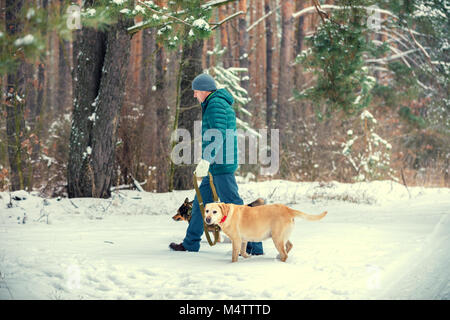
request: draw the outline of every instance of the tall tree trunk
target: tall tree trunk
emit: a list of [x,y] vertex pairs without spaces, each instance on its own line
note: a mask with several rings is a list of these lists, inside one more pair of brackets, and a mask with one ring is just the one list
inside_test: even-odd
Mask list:
[[166,75],[167,71],[166,58],[166,54],[162,45],[157,44],[156,61],[156,91],[162,93],[155,97],[156,105],[156,123],[158,127],[155,138],[156,142],[156,150],[155,154],[157,157],[156,166],[158,169],[158,173],[156,179],[158,192],[168,191],[169,152],[170,148],[169,133],[169,111],[168,102],[166,98],[167,90],[167,84]]
[[[222,59],[223,67],[226,68],[230,67],[231,48],[231,44],[229,42],[228,28],[228,24],[227,24],[220,26],[220,34],[221,46],[220,50],[225,49],[227,51],[223,54]],[[225,5],[218,8],[219,12],[219,21],[221,21],[227,17],[227,11],[228,13],[227,7],[229,6]]]
[[[74,65],[73,83],[74,93],[74,103],[72,117],[72,127],[70,139],[70,143],[68,167],[68,193],[69,197],[88,197],[92,196],[92,175],[87,173],[90,162],[87,149],[91,149],[92,141],[92,122],[89,118],[96,108],[93,105],[99,90],[105,51],[105,33],[92,28],[84,28],[77,32],[73,53]],[[89,171],[92,172],[92,166]]]
[[58,108],[59,104],[58,98],[59,78],[58,80],[59,72],[58,73],[59,65],[59,43],[57,34],[55,30],[49,30],[49,33],[47,34],[48,40],[47,60],[46,69],[46,74],[47,78],[45,91],[47,107],[47,111],[51,119],[55,119],[59,112]]
[[115,151],[117,139],[116,134],[119,122],[121,108],[123,104],[129,59],[130,55],[130,37],[126,29],[130,22],[121,19],[107,32],[106,43],[106,49],[97,103],[95,112],[97,116],[94,122],[92,133],[92,167],[95,181],[93,192],[93,197],[109,197],[115,158]]
[[[157,53],[156,32],[156,28],[143,29],[143,63],[142,67],[143,91],[143,121],[144,125],[141,134],[145,137],[156,137],[158,130],[162,126],[158,122],[156,114],[156,101],[158,97],[165,94],[164,88],[160,93],[156,86],[156,57]],[[147,184],[144,186],[146,191],[151,191],[155,190],[159,192],[166,192],[168,189],[168,175],[167,168],[165,172],[159,166],[159,162],[163,155],[157,153],[157,146],[152,139],[143,139],[143,146],[145,157],[151,167],[156,167],[156,171],[148,170]],[[169,124],[164,124],[161,128],[168,128]]]
[[125,29],[133,22],[120,16],[118,23],[111,26],[106,33],[90,28],[83,28],[78,35],[74,50],[74,59],[77,63],[74,72],[74,98],[73,121],[70,142],[70,151],[68,169],[68,191],[69,197],[109,197],[114,160],[115,160],[116,135],[122,103],[123,103],[130,51],[130,36]]
[[[33,63],[26,63],[26,93],[25,114],[27,115],[25,119],[27,128],[29,128],[29,134],[27,137],[28,143],[28,162],[25,182],[29,190],[33,190],[34,180],[42,180],[41,174],[47,171],[44,162],[39,161],[41,153],[41,142],[48,138],[43,136],[48,132],[42,130],[43,125],[45,76],[45,67],[44,62]],[[42,33],[43,38],[47,38],[47,23],[48,15],[43,16],[45,26]],[[48,1],[37,1],[36,7],[40,8],[47,9]],[[64,84],[65,90],[67,91],[67,84]],[[71,75],[66,74],[66,77]]]
[[[25,126],[24,113],[24,109],[25,69],[25,62],[21,60],[15,70],[7,74],[6,108],[7,112],[6,118],[8,153],[8,158],[10,166],[10,172],[11,190],[24,189],[23,164],[22,160],[24,153],[21,146],[23,141]],[[24,3],[24,0],[6,0],[5,25],[7,34],[12,37],[21,32],[23,27],[20,21],[19,15]]]
[[23,77],[24,72],[22,68],[24,65],[20,65],[15,74],[8,74],[7,78],[8,84],[8,91],[6,101],[6,106],[7,114],[6,119],[8,160],[10,165],[10,175],[11,191],[24,189],[24,177],[23,166],[24,168],[23,158],[25,154],[22,145],[25,127],[24,112],[24,98],[21,94],[22,90],[15,90],[21,86],[18,83]]
[[294,8],[294,0],[281,0],[281,19],[282,33],[280,53],[279,74],[279,81],[277,103],[276,122],[276,126],[280,131],[280,151],[281,163],[280,167],[282,176],[284,174],[287,164],[288,144],[290,123],[293,114],[291,106],[289,104],[289,100],[292,95],[292,78],[291,65],[293,58],[294,20],[292,16]]
[[[240,15],[239,22],[239,57],[240,67],[248,69],[249,65],[248,52],[248,48],[249,38],[247,30],[246,32],[247,26],[246,18],[247,12],[247,0],[239,0],[239,11],[243,11],[245,13]],[[249,85],[249,78],[241,81],[241,87],[248,91]],[[248,75],[248,71],[247,73],[246,75]]]
[[[249,56],[248,63],[249,76],[250,80],[248,90],[249,97],[253,98],[252,99],[249,104],[248,109],[251,113],[255,109],[259,107],[254,99],[255,93],[255,71],[256,69],[254,60],[254,56],[255,34],[255,28],[254,28],[248,32],[248,52]],[[255,21],[255,17],[254,0],[249,0],[249,8],[248,12],[249,16],[249,25],[252,25]]]
[[[152,91],[152,95],[154,118],[151,120],[155,128],[153,145],[152,164],[157,169],[154,172],[157,192],[167,192],[169,188],[170,149],[170,136],[169,127],[170,111],[168,97],[169,90],[168,71],[168,53],[162,44],[156,43],[156,30],[153,37],[154,48],[153,50],[154,62],[152,71],[154,80],[155,91]],[[158,0],[157,4],[161,6],[165,6],[167,1]]]
[[[257,90],[258,96],[258,105],[263,106],[265,103],[265,94],[264,94],[266,86],[266,45],[265,28],[265,24],[262,22],[257,25],[257,32],[258,36],[257,43],[258,41],[257,50],[258,54],[256,55],[258,67],[258,76],[257,74],[258,82]],[[260,18],[264,16],[264,1],[257,1],[257,16]]]
[[70,77],[70,70],[71,66],[70,55],[70,42],[60,38],[58,48],[59,52],[58,63],[58,88],[56,93],[57,101],[57,114],[61,114],[66,113],[69,108],[70,111],[70,107],[72,99],[72,83]]
[[[177,128],[182,128],[189,131],[193,140],[194,138],[194,121],[201,119],[201,108],[197,100],[193,97],[192,82],[195,77],[202,72],[201,59],[201,47],[204,41],[200,40],[195,40],[192,44],[184,46],[181,59],[182,59],[180,66],[181,70],[180,101],[178,124]],[[173,189],[181,190],[192,189],[192,175],[196,165],[194,162],[193,143],[191,143],[191,164],[186,164],[175,166],[173,181]]]
[[[265,20],[266,40],[266,80],[267,84],[266,89],[266,122],[267,128],[272,128],[273,122],[273,85],[272,72],[273,74],[272,66],[273,56],[272,58],[273,46],[273,36],[271,19],[270,17]],[[264,0],[265,10],[265,14],[268,14],[272,10],[271,5],[271,0]]]
[[[296,24],[295,37],[295,48],[294,56],[299,55],[304,48],[305,44],[304,45],[305,29],[305,22],[304,24],[305,16],[300,16]],[[301,86],[304,84],[305,80],[303,68],[300,64],[295,66],[294,82],[294,86],[297,90],[301,90]],[[305,112],[306,104],[302,102],[296,105],[296,113],[299,117],[304,118],[305,116]],[[297,12],[306,7],[304,0],[296,0],[296,6],[295,11]]]

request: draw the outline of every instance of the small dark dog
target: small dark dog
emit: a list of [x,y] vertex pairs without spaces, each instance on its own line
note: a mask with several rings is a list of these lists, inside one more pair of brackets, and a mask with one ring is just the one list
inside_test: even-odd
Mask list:
[[[187,197],[177,211],[177,214],[172,217],[173,220],[178,221],[185,221],[190,222],[193,203],[193,201],[189,201],[189,200]],[[252,202],[247,206],[254,207],[266,204],[265,203],[265,201],[261,198],[259,198]],[[213,225],[209,225],[208,227],[208,231],[213,232],[215,231],[215,226]]]
[[191,217],[191,213],[193,204],[193,201],[190,201],[190,203],[188,198],[186,198],[184,202],[179,208],[177,211],[177,214],[172,217],[173,220],[178,221],[185,221],[190,222]]

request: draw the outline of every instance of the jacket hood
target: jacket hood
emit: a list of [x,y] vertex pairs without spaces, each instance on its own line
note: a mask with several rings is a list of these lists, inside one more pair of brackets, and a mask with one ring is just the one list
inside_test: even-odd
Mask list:
[[228,104],[232,105],[234,103],[234,99],[227,89],[223,88],[217,90],[208,96],[208,98],[202,103],[202,107],[204,107],[205,108],[212,99],[221,99],[225,100]]
[[227,89],[223,88],[216,90],[216,91],[212,96],[211,98],[221,98],[225,100],[231,105],[234,103],[234,99],[231,94]]

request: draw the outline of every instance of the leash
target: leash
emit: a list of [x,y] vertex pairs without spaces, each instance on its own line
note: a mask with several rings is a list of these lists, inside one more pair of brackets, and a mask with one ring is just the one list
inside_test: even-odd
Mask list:
[[[202,197],[198,186],[197,177],[194,172],[193,176],[193,180],[195,189],[196,190],[197,198],[202,216],[203,220],[204,230],[207,240],[210,246],[214,246],[218,241],[219,237],[219,226],[216,225],[214,229],[214,242],[211,240],[208,229],[208,225],[205,222],[205,214],[204,210],[205,210]],[[218,202],[218,198],[216,190],[213,182],[213,178],[210,172],[208,172],[209,176],[209,180],[211,189],[213,194],[213,198],[214,202]]]

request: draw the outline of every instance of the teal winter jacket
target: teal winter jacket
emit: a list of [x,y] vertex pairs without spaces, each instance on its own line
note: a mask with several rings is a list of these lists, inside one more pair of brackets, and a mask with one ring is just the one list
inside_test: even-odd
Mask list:
[[220,89],[210,94],[202,104],[202,158],[211,163],[209,171],[214,175],[230,173],[234,173],[238,166],[238,149],[236,131],[236,116],[233,107],[234,100],[231,94],[225,89]]

